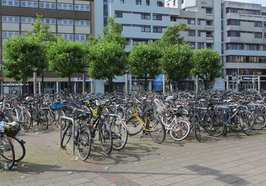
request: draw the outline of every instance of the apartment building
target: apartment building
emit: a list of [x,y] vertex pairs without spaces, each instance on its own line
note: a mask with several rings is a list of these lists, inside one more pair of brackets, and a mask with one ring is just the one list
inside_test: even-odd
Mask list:
[[[89,0],[0,0],[0,46],[2,49],[2,44],[6,38],[16,35],[21,35],[32,29],[32,24],[36,19],[36,14],[42,15],[42,22],[48,24],[52,33],[58,36],[61,36],[68,40],[73,40],[80,41],[87,40],[89,34],[93,33],[94,29],[94,22],[93,20],[94,16],[93,1]],[[67,85],[67,78],[61,78],[52,73],[46,73],[43,78],[45,91],[49,93],[54,93],[64,89]],[[6,94],[15,89],[19,89],[20,82],[16,82],[11,79],[5,78],[3,84],[3,88],[2,93]],[[73,87],[76,92],[81,92],[82,82],[82,75],[78,74],[72,76]],[[91,90],[91,79],[86,79],[86,89]],[[41,91],[41,77],[38,77],[38,90]],[[29,86],[32,87],[32,79],[29,79]]]
[[[129,43],[127,47],[128,52],[135,43],[159,39],[162,35],[167,26],[177,23],[186,23],[189,29],[181,33],[185,40],[190,43],[193,49],[208,48],[212,48],[221,54],[221,61],[224,65],[223,70],[223,76],[215,81],[215,88],[223,89],[228,88],[235,88],[238,86],[243,89],[256,88],[266,88],[265,75],[266,77],[266,54],[265,50],[266,28],[266,8],[258,4],[251,4],[219,0],[111,0],[95,1],[95,9],[100,10],[95,13],[95,22],[97,22],[95,29],[95,33],[101,34],[107,18],[109,16],[115,17],[115,21],[123,26],[123,34],[127,39]],[[131,83],[134,85],[134,77]]]

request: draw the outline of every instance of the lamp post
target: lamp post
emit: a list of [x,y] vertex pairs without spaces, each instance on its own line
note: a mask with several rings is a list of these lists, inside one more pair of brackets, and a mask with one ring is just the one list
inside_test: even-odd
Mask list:
[[125,93],[127,96],[128,92],[128,70],[127,67],[124,71],[125,75]]
[[33,72],[33,93],[35,97],[37,94],[37,72],[36,74],[37,70],[37,67],[34,67],[32,68]]

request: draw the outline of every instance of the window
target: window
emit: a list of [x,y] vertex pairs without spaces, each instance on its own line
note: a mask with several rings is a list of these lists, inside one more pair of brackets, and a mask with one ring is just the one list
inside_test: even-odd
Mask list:
[[76,4],[74,7],[75,10],[82,11],[90,11],[90,5],[80,5]]
[[209,26],[213,26],[213,21],[211,20],[206,20],[206,25]]
[[195,19],[193,19],[189,18],[187,21],[188,24],[195,25]]
[[240,31],[228,31],[228,37],[240,37]]
[[72,34],[58,33],[58,36],[61,37],[62,37],[66,40],[73,40],[73,34]]
[[150,20],[151,18],[151,17],[150,13],[142,13],[141,15],[141,19]]
[[51,9],[56,9],[56,3],[44,2],[39,2],[39,6],[40,8]]
[[38,3],[33,1],[21,1],[21,7],[27,7],[38,8]]
[[262,22],[258,21],[256,21],[255,23],[254,21],[254,26],[257,27],[262,27]]
[[87,35],[85,34],[75,34],[75,40],[78,41],[83,41],[87,40]]
[[198,25],[201,25],[201,21],[203,20],[198,19]]
[[115,11],[115,17],[118,18],[122,18],[123,16],[123,12],[121,11]]
[[177,20],[177,18],[173,16],[171,16],[170,19],[171,21],[176,22]]
[[200,49],[204,48],[204,43],[202,42],[198,42],[198,49]]
[[143,25],[142,27],[141,25],[141,32],[151,32],[151,26],[147,25]]
[[153,32],[156,33],[162,33],[162,27],[160,26],[153,26]]
[[2,16],[2,22],[11,23],[19,23],[19,17],[17,16]]
[[30,17],[21,17],[21,23],[30,23],[30,24],[35,22],[36,18]]
[[196,45],[195,42],[189,42],[189,44],[190,44],[192,49],[196,49]]
[[259,44],[246,44],[246,49],[249,50],[258,50],[259,52]]
[[254,38],[262,38],[262,33],[260,32],[255,32],[254,34]]
[[71,4],[62,3],[58,3],[57,5],[57,9],[68,10],[73,10],[73,5]]
[[19,4],[19,0],[2,0],[2,6],[17,6],[18,8]]
[[213,37],[213,32],[209,31],[206,32],[206,37]]
[[235,43],[228,43],[230,44],[226,44],[226,49],[229,50],[243,50],[244,49],[244,45],[243,44]]
[[235,25],[239,26],[240,24],[240,20],[232,19],[228,19],[227,21],[227,25]]
[[43,18],[41,19],[42,23],[53,25],[57,24],[56,23],[56,19],[54,18]]
[[136,0],[136,5],[141,5],[141,0]]
[[153,20],[162,20],[162,15],[160,14],[153,14]]
[[188,30],[188,36],[195,36],[195,30]]
[[160,7],[164,7],[164,3],[161,1],[157,1],[157,6]]
[[58,21],[58,25],[73,25],[73,20],[71,19],[59,19]]
[[213,9],[211,8],[206,8],[206,14],[212,14],[213,13]]
[[124,0],[120,0],[120,3],[124,4]]
[[150,6],[150,0],[146,0],[146,6]]
[[76,26],[80,26],[89,27],[90,25],[90,21],[86,20],[76,20],[75,23]]
[[4,39],[18,35],[19,35],[19,32],[15,31],[2,31],[2,38]]

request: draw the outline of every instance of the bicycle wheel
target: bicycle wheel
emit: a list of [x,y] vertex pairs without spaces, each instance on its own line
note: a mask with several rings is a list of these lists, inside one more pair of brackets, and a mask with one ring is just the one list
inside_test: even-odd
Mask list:
[[259,130],[263,129],[266,125],[266,115],[262,113],[255,113],[254,118],[254,123],[252,127],[252,129]]
[[239,112],[238,118],[239,120],[239,126],[243,132],[247,135],[251,135],[252,131],[252,122],[254,121],[252,113],[246,110],[242,110],[240,111]]
[[16,137],[11,137],[11,141],[13,145],[15,153],[15,162],[21,161],[25,156],[26,154],[25,144],[25,140],[24,142],[23,140]]
[[33,123],[33,121],[31,117],[31,115],[28,110],[24,110],[19,116],[19,121],[20,127],[23,132],[28,132]]
[[141,125],[135,116],[134,116],[129,119],[128,120],[126,124],[127,126],[128,134],[132,136],[137,134],[140,133],[141,130],[143,129]]
[[200,129],[199,123],[198,122],[194,124],[194,130],[196,139],[197,139],[200,143],[202,140]]
[[111,124],[108,125],[104,122],[100,123],[99,122],[98,128],[99,134],[99,138],[102,148],[104,152],[104,153],[109,154],[110,154],[113,148],[112,134],[111,131]]
[[13,145],[8,136],[2,133],[0,133],[0,166],[1,166],[6,170],[12,169],[14,165],[15,161],[15,154]]
[[115,150],[119,150],[123,149],[127,142],[128,138],[127,126],[126,125],[124,122],[118,122],[120,123],[116,123],[112,124],[111,131],[112,131],[113,147]]
[[91,149],[91,135],[89,129],[85,128],[87,127],[82,127],[79,131],[76,140],[76,144],[75,144],[77,149],[79,158],[83,161],[87,160],[88,156],[89,157]]
[[37,125],[39,130],[44,130],[44,131],[48,130],[48,122],[47,111],[43,110],[40,110],[37,117],[38,117],[37,121]]
[[69,142],[72,135],[72,125],[71,121],[65,121],[68,123],[66,128],[63,132],[62,130],[63,133],[61,141],[61,147],[64,148],[65,148],[68,143]]
[[170,133],[171,138],[177,141],[180,141],[186,138],[188,135],[190,131],[190,125],[188,121],[184,120],[179,120],[177,121],[173,124],[171,125],[169,133]]
[[223,122],[219,115],[217,114],[211,116],[207,115],[206,116],[204,119],[204,123],[203,127],[210,136],[218,137],[224,134],[226,126]]
[[150,135],[153,141],[159,144],[162,144],[160,143],[164,142],[166,133],[164,126],[158,119],[154,118],[148,122],[150,123],[148,124],[149,128]]

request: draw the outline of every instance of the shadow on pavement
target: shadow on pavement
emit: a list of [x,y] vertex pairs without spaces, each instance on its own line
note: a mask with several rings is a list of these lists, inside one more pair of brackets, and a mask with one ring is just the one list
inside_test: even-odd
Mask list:
[[191,165],[184,167],[200,175],[213,175],[217,177],[215,179],[220,181],[226,184],[227,185],[238,185],[240,184],[236,182],[241,182],[241,185],[249,185],[250,183],[242,178],[238,176],[233,174],[229,174],[223,173],[221,171],[206,167],[199,165]]

